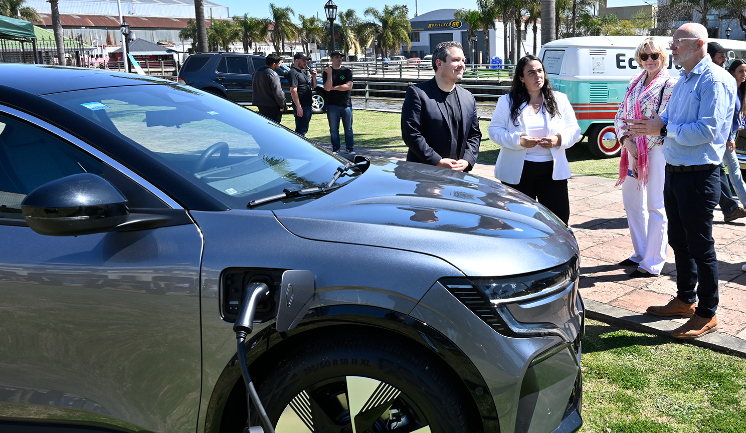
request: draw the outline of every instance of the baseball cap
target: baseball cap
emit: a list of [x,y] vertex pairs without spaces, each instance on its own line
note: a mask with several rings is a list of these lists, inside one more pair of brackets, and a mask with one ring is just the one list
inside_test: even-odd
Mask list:
[[311,58],[303,53],[299,53],[301,52],[294,54],[294,58],[295,60],[299,59],[306,60],[311,60]]
[[337,50],[336,50],[332,52],[331,51],[330,58],[336,56],[343,56],[343,53]]
[[726,53],[730,51],[729,49],[725,48],[720,44],[717,42],[708,42],[708,46],[707,51],[710,56],[711,56],[717,53]]

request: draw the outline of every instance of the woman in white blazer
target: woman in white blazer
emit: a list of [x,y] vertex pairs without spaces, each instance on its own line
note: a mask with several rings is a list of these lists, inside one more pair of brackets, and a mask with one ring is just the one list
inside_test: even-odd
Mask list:
[[495,167],[495,177],[505,184],[514,188],[534,199],[549,209],[567,225],[570,213],[567,180],[571,174],[565,151],[580,139],[580,128],[566,95],[552,90],[541,61],[533,55],[527,55],[518,61],[510,93],[499,99],[488,130],[490,139],[501,147]]

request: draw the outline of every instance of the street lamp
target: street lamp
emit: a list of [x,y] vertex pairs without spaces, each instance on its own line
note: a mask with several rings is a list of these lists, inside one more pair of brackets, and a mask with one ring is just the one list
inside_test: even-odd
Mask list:
[[128,46],[130,31],[130,25],[123,18],[120,27],[123,41],[122,46],[123,61],[125,72],[130,72],[128,60]]
[[729,39],[731,34],[732,30],[729,26],[726,30],[726,35],[727,39]]
[[337,6],[332,0],[328,0],[324,7],[327,19],[330,23],[331,33],[331,51],[333,52],[335,48],[334,31],[334,22],[336,18],[337,14]]

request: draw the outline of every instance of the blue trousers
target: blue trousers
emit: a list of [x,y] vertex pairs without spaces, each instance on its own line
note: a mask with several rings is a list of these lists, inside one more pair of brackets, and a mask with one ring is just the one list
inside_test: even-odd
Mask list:
[[311,117],[312,113],[312,106],[302,107],[303,112],[303,116],[299,118],[297,110],[294,110],[294,115],[296,127],[294,131],[300,135],[305,136],[308,131]]
[[710,169],[690,172],[670,172],[667,165],[664,190],[664,203],[669,222],[668,229],[668,242],[674,252],[677,275],[677,298],[686,303],[698,302],[695,312],[699,317],[710,318],[715,315],[719,300],[718,279],[718,266],[712,233],[714,210],[718,203],[720,195],[720,166],[714,166]]
[[352,152],[354,145],[353,131],[352,127],[353,115],[352,107],[336,105],[327,105],[327,115],[330,128],[332,150],[336,152],[339,151],[341,146],[339,130],[340,121],[341,119],[344,130],[345,142],[347,151]]

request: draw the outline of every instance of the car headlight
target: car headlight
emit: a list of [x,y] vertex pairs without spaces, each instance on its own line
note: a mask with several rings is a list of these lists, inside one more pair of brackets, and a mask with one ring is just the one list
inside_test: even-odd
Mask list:
[[564,264],[550,269],[532,273],[506,277],[492,278],[445,278],[440,281],[442,285],[476,315],[498,332],[507,336],[519,336],[514,325],[514,320],[503,306],[503,304],[541,298],[563,290],[569,285],[576,281],[579,270],[579,262],[577,256]]

